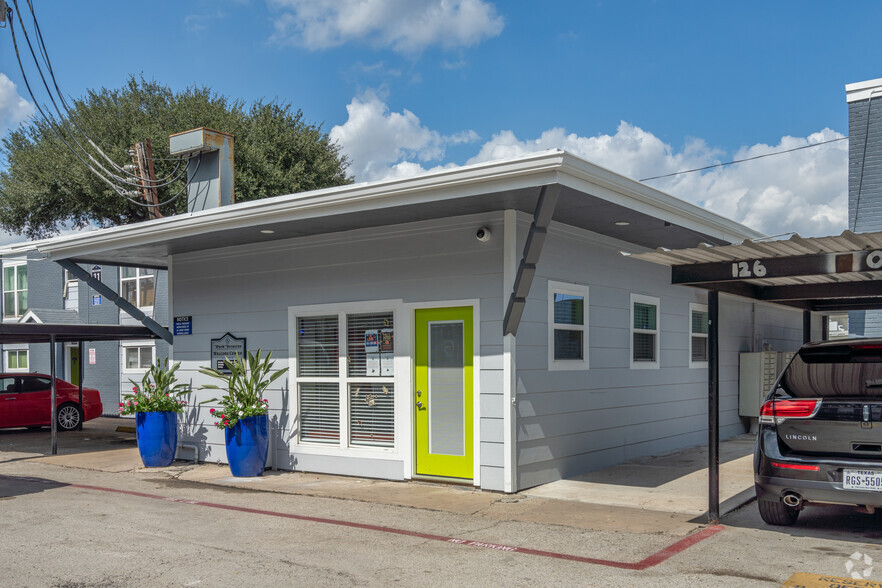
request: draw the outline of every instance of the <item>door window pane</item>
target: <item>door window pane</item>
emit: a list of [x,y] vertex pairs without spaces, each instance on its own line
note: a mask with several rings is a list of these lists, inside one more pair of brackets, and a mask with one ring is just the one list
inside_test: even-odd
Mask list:
[[464,391],[464,326],[462,322],[430,323],[429,330],[428,400],[429,422],[429,453],[440,454],[461,456],[465,454]]

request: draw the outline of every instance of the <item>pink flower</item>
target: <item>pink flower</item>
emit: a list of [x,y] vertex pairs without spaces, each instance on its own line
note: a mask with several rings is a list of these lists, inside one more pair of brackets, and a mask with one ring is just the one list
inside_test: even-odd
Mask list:
[[210,410],[210,414],[214,414],[215,413],[215,409],[213,408],[211,409]]
[[137,386],[133,386],[132,390],[136,392],[138,391],[138,387]]
[[134,402],[134,405],[137,406],[138,404],[138,402]]
[[124,405],[121,401],[119,404],[120,407],[123,407]]

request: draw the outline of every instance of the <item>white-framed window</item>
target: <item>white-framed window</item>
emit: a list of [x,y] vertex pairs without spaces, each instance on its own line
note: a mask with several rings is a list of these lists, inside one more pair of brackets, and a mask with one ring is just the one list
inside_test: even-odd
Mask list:
[[27,268],[26,262],[22,262],[3,266],[3,314],[4,318],[10,318],[21,317],[28,309],[28,291]]
[[363,310],[299,315],[294,316],[295,344],[293,355],[299,427],[298,443],[343,447],[391,449],[395,447],[394,310],[382,308],[372,309],[368,303]]
[[143,373],[147,371],[155,361],[155,344],[151,342],[123,342],[121,346],[122,370],[125,373]]
[[689,303],[689,335],[690,339],[689,348],[690,355],[689,368],[706,368],[708,365],[708,337],[709,317],[707,304]]
[[27,372],[29,368],[29,353],[27,349],[8,349],[4,351],[4,371],[9,372]]
[[548,280],[548,370],[575,370],[588,368],[588,313],[589,303],[587,286],[557,282]]
[[660,298],[631,293],[630,298],[630,323],[631,327],[630,350],[631,354],[629,366],[633,369],[653,369],[659,367],[660,343],[659,329],[660,309]]
[[155,270],[151,269],[124,267],[120,267],[120,295],[127,301],[140,309],[150,308],[154,306],[155,286]]

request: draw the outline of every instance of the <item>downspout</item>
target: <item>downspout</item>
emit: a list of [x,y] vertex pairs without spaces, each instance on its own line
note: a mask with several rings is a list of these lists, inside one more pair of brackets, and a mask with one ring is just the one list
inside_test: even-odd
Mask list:
[[102,282],[93,278],[90,274],[75,263],[66,259],[53,261],[87,284],[101,295],[140,322],[152,332],[169,344],[173,345],[173,336],[168,330],[154,320],[146,316],[143,312],[123,298]]

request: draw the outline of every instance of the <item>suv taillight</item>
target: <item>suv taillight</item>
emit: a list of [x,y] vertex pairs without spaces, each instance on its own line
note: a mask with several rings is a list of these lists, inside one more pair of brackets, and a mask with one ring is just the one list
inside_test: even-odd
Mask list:
[[776,418],[780,424],[783,419],[790,418],[810,418],[816,413],[821,401],[817,399],[806,400],[802,399],[791,399],[787,400],[771,400],[764,403],[761,408],[760,413],[760,422],[767,423],[772,423]]

